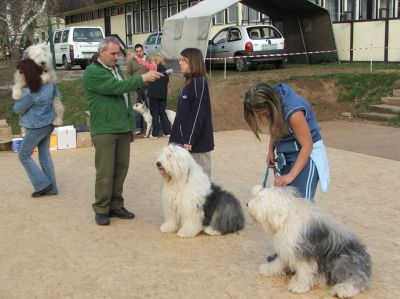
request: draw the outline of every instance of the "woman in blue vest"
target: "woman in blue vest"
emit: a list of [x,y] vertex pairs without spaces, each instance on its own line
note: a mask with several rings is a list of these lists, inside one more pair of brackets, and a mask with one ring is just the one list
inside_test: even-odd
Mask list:
[[250,87],[245,96],[244,105],[244,116],[251,129],[259,140],[260,127],[262,120],[267,120],[269,125],[270,141],[266,164],[270,167],[276,167],[280,175],[275,178],[274,185],[280,187],[287,185],[295,187],[302,198],[313,201],[318,181],[319,181],[323,192],[327,191],[329,180],[329,171],[327,157],[320,133],[320,129],[315,116],[309,103],[300,96],[288,85],[281,83],[272,86],[265,83],[259,83]]

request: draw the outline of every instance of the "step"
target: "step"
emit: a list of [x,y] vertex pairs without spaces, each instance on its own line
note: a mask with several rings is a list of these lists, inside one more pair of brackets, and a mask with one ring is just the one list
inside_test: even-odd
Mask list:
[[393,90],[393,96],[398,97],[400,97],[400,89],[396,90]]
[[380,104],[378,105],[371,105],[369,106],[369,110],[372,112],[384,113],[391,114],[396,114],[400,115],[400,106],[384,104]]
[[382,113],[373,112],[369,112],[367,113],[360,113],[359,116],[360,118],[373,121],[386,122],[391,119],[399,119],[399,115]]
[[400,96],[398,97],[383,97],[381,98],[382,102],[389,105],[393,105],[400,106]]

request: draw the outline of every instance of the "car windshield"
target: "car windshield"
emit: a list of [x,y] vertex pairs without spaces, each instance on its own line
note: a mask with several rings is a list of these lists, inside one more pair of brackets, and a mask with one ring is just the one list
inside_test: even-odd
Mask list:
[[73,37],[73,41],[76,42],[100,42],[103,38],[103,36],[102,31],[98,28],[75,28],[74,30]]
[[247,28],[247,32],[249,37],[252,39],[260,39],[275,38],[279,38],[283,37],[281,35],[275,28],[267,26],[257,26],[255,27],[251,27]]

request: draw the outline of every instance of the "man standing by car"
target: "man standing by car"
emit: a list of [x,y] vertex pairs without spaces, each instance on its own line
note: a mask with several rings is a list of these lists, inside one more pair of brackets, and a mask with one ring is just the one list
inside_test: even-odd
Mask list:
[[[129,58],[126,63],[127,65],[127,74],[129,78],[135,76],[144,74],[148,70],[144,66],[137,63],[135,59]],[[149,109],[149,102],[147,94],[147,86],[143,86],[134,91],[131,93],[131,97],[136,100],[136,103],[144,103]],[[143,118],[140,113],[136,113],[136,127],[135,134],[138,135],[142,133],[143,127]],[[136,44],[134,48],[136,54],[138,58],[147,60],[149,62],[145,55],[143,47],[141,44]]]
[[95,220],[98,225],[106,225],[110,224],[109,217],[118,217],[124,219],[131,219],[136,216],[124,208],[124,199],[122,195],[124,181],[128,172],[130,155],[130,144],[133,140],[134,116],[128,92],[136,89],[147,82],[152,82],[161,77],[160,73],[151,71],[141,75],[135,76],[127,80],[123,79],[122,72],[116,64],[120,54],[119,41],[113,37],[109,36],[99,43],[98,53],[94,55],[93,63],[88,66],[83,76],[83,84],[89,105],[91,134],[95,148],[95,166],[96,170],[95,199],[93,206],[95,213]]

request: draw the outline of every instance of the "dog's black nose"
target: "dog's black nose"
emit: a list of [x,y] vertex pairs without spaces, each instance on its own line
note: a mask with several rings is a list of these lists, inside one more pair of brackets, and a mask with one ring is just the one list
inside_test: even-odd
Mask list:
[[246,207],[248,207],[248,203],[246,203]]
[[47,62],[42,61],[41,64],[43,65]]
[[161,166],[161,162],[157,161],[156,164],[157,167],[160,167]]

